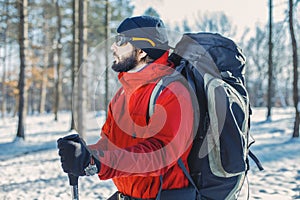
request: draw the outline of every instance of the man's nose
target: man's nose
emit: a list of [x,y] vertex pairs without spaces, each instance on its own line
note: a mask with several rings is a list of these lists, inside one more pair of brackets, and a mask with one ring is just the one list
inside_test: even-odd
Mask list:
[[114,53],[116,50],[116,43],[114,42],[111,46],[111,49]]

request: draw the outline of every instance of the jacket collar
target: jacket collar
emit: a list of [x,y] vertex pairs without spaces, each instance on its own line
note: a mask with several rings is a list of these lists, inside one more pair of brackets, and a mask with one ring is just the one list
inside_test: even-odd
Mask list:
[[118,77],[120,82],[122,85],[124,90],[127,95],[130,95],[136,90],[151,83],[155,83],[164,76],[173,72],[173,64],[171,64],[168,60],[168,51],[152,63],[149,64],[141,70],[137,72],[132,73],[124,72],[119,73]]

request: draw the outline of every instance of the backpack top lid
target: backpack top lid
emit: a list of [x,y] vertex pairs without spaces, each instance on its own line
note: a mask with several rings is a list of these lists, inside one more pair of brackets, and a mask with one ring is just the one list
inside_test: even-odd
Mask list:
[[[244,68],[246,60],[246,58],[241,49],[231,40],[220,35],[216,33],[209,33],[204,32],[200,33],[190,33],[184,34],[181,40],[177,44],[175,48],[174,53],[187,60],[192,63],[195,60],[199,60],[199,58],[203,56],[208,57],[214,62],[220,72],[226,71],[230,71],[232,73],[237,76],[243,76],[244,72]],[[234,58],[229,60],[228,58]]]

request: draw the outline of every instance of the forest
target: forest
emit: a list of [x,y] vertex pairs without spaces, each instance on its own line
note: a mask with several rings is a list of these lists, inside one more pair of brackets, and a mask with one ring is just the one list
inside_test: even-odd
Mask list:
[[[86,126],[86,116],[88,112],[93,112],[98,115],[106,111],[109,101],[118,87],[117,76],[110,68],[112,61],[110,46],[116,33],[116,28],[123,19],[132,15],[134,7],[129,0],[10,0],[1,0],[0,5],[0,111],[2,118],[17,116],[19,121],[16,138],[26,139],[26,116],[47,113],[53,113],[54,120],[59,120],[57,112],[70,112],[72,119],[70,123],[70,130],[75,129],[84,137]],[[184,19],[174,27],[170,27],[172,33],[177,32],[216,32],[233,39],[242,49],[247,58],[247,64],[245,74],[247,90],[249,91],[251,107],[268,107],[267,120],[272,118],[271,107],[295,107],[295,119],[293,137],[299,137],[299,85],[298,80],[299,52],[298,47],[300,39],[299,0],[286,0],[286,15],[285,20],[274,22],[272,12],[275,2],[269,0],[268,24],[258,24],[254,29],[246,28],[241,36],[237,36],[236,27],[228,16],[221,12],[198,14],[195,25],[190,26],[188,21]],[[152,7],[145,10],[145,15],[160,16]]]

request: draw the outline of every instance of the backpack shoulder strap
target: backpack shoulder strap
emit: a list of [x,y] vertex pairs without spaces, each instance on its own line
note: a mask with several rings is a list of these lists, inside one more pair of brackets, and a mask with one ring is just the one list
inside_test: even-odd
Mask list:
[[158,97],[164,88],[165,86],[163,84],[163,79],[161,79],[156,85],[153,90],[150,97],[149,103],[148,116],[151,117],[153,115],[154,111],[154,109],[155,103]]
[[165,87],[171,83],[176,81],[180,81],[185,78],[180,74],[180,72],[176,70],[174,72],[169,75],[168,75],[164,77],[159,81],[158,82],[154,88],[150,97],[148,109],[148,116],[150,117],[153,115],[154,111],[154,109],[156,102],[157,99]]

